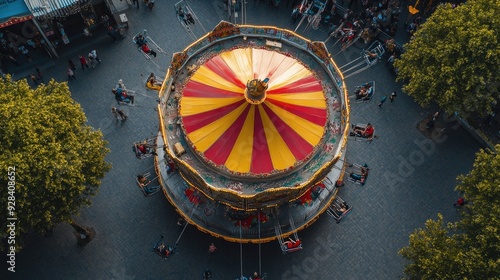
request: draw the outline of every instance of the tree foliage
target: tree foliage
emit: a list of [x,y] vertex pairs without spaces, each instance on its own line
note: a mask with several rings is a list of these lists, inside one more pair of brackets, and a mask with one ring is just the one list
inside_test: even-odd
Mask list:
[[405,46],[405,53],[395,62],[395,66],[398,70],[398,80],[406,82],[403,89],[406,93],[414,98],[420,105],[425,106],[434,102],[449,114],[456,112],[465,117],[475,114],[482,116],[489,114],[500,99],[498,91],[500,79],[500,44],[499,40],[500,32],[500,0],[473,0],[454,8],[450,4],[440,5],[436,10],[419,29]]
[[[418,229],[410,235],[410,241],[408,246],[400,250],[400,254],[409,261],[405,268],[405,273],[408,279],[498,279],[500,275],[500,207],[499,203],[500,199],[500,155],[482,150],[477,154],[473,169],[469,174],[458,177],[460,184],[455,188],[463,193],[467,203],[462,209],[461,213],[462,219],[455,223],[444,224],[442,215],[438,213],[438,221],[428,220],[425,229]],[[500,151],[500,144],[495,148]]]
[[[94,130],[86,124],[86,117],[80,106],[71,97],[66,83],[58,83],[53,80],[46,85],[42,85],[33,90],[25,80],[13,81],[9,77],[0,80],[0,169],[4,173],[0,178],[2,189],[0,200],[2,217],[9,217],[13,215],[18,219],[16,225],[16,250],[21,247],[23,234],[32,230],[43,234],[61,222],[71,222],[71,216],[78,214],[80,207],[91,203],[91,197],[97,193],[101,180],[111,166],[104,160],[109,150],[101,132]],[[7,212],[7,189],[8,181],[13,179],[7,177],[8,167],[15,167],[15,211]],[[6,236],[6,219],[2,219],[3,236]]]

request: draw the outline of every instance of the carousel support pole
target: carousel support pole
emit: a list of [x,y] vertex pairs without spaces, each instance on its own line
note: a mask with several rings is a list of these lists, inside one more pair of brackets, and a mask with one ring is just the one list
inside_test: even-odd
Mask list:
[[261,243],[260,241],[261,237],[260,216],[260,208],[258,211],[258,230],[259,246],[259,275],[262,275],[261,262]]
[[[178,238],[175,243],[175,246],[176,248],[183,234],[189,223],[186,220],[186,222],[183,229],[180,234]],[[191,220],[194,212],[197,208],[199,204],[196,204],[195,208],[194,206],[191,213],[189,217]]]
[[239,221],[240,227],[239,226],[240,240],[240,275],[243,280],[243,269],[242,265],[243,267],[242,254],[242,233],[241,224],[241,220]]

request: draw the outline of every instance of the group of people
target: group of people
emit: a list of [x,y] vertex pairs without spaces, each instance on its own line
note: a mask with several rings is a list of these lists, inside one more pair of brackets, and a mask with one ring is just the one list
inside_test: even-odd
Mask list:
[[[101,63],[98,52],[94,49],[88,53],[87,58],[83,55],[79,55],[79,61],[83,72],[84,70],[85,72],[85,68],[90,69],[90,68],[94,68],[96,64]],[[68,66],[67,70],[68,80],[72,79],[76,80],[76,76],[77,68],[74,62],[70,59],[68,61]]]
[[123,83],[122,79],[120,79],[115,87],[111,90],[114,95],[116,100],[118,104],[127,103],[129,103],[134,104],[135,96],[128,94],[125,86]]
[[397,73],[397,71],[394,67],[394,63],[395,59],[399,58],[402,52],[400,48],[396,43],[394,39],[390,39],[385,42],[384,47],[388,56],[386,63],[389,67],[394,73]]
[[178,8],[177,12],[179,19],[183,21],[186,25],[193,24],[194,26],[195,22],[193,17],[190,12],[185,13],[181,5],[179,5]]
[[163,242],[161,242],[154,248],[155,252],[164,258],[168,258],[175,250],[175,247],[168,245],[167,245]]
[[373,88],[371,84],[367,83],[363,85],[360,88],[355,91],[356,99],[365,99],[370,98],[373,93]]
[[[364,185],[368,176],[369,170],[368,166],[365,164],[361,166],[357,165],[355,166],[359,168],[360,169],[352,172],[349,172],[349,178],[350,178],[352,182],[356,182],[362,185]],[[348,167],[353,167],[354,165],[352,164]]]
[[153,194],[159,191],[160,189],[160,185],[150,186],[151,181],[148,179],[146,175],[139,174],[141,175],[137,175],[136,180],[138,185],[142,190],[145,196],[148,196]]
[[123,110],[120,109],[116,107],[112,107],[111,109],[112,113],[116,119],[117,120],[125,121],[128,117]]
[[141,34],[139,34],[133,39],[135,39],[135,43],[140,47],[143,52],[156,58],[157,54],[157,53],[148,46],[146,38]]
[[155,155],[156,157],[157,153],[155,151],[156,145],[150,140],[145,139],[147,140],[141,142],[135,143],[133,147],[133,151],[135,152],[137,158],[141,159],[148,156],[149,155]]

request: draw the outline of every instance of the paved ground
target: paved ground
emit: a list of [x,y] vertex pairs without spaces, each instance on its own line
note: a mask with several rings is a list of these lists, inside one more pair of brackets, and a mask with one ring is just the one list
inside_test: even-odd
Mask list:
[[[135,185],[134,176],[139,173],[152,170],[152,159],[137,160],[131,151],[132,142],[155,135],[158,127],[155,94],[144,89],[143,84],[148,73],[162,74],[153,63],[146,61],[133,45],[130,36],[146,27],[151,37],[169,53],[154,60],[166,70],[172,52],[181,50],[191,42],[175,18],[173,4],[177,1],[157,1],[155,9],[151,12],[143,6],[138,11],[134,8],[127,12],[130,23],[129,37],[114,44],[108,38],[91,46],[83,45],[73,53],[67,53],[44,71],[45,77],[53,77],[59,81],[66,81],[67,58],[72,58],[76,62],[76,52],[87,53],[91,47],[99,50],[103,63],[90,71],[78,71],[76,80],[69,83],[73,96],[84,108],[90,125],[103,131],[111,149],[108,160],[113,163],[113,168],[104,179],[99,193],[94,199],[91,207],[82,210],[81,216],[75,219],[82,224],[94,227],[97,232],[96,238],[84,248],[77,247],[70,225],[59,225],[51,238],[28,235],[25,250],[17,256],[16,274],[12,274],[3,269],[0,273],[0,279],[199,279],[205,267],[213,268],[213,279],[235,279],[240,273],[240,245],[217,240],[188,227],[179,242],[179,254],[165,261],[150,251],[162,233],[167,242],[174,243],[182,230],[176,226],[177,215],[161,193],[146,199]],[[417,130],[416,125],[432,111],[421,108],[400,91],[401,85],[394,83],[394,77],[380,64],[346,81],[350,89],[368,80],[376,80],[376,99],[370,103],[351,104],[353,122],[372,122],[379,137],[370,144],[350,141],[347,156],[350,161],[369,164],[372,170],[366,186],[349,185],[340,190],[340,195],[355,208],[340,224],[336,224],[330,216],[324,215],[313,225],[299,234],[304,241],[304,251],[282,256],[277,242],[262,245],[262,271],[266,271],[270,279],[399,279],[402,275],[404,261],[396,253],[408,243],[408,235],[430,218],[435,218],[438,212],[443,213],[446,220],[454,220],[458,216],[452,205],[457,196],[454,189],[456,175],[469,171],[478,144],[460,128],[448,127],[443,136],[434,142]],[[280,9],[271,9],[265,5],[248,1],[248,24],[268,24],[293,29],[290,18],[291,8],[285,9],[286,1],[282,1]],[[121,77],[128,87],[138,91],[136,107],[124,107],[130,119],[122,124],[116,123],[109,110],[114,101],[110,90]],[[211,29],[225,14],[220,1],[193,0],[190,4],[206,28]],[[246,276],[259,269],[259,249],[257,245],[243,245],[243,272]],[[357,56],[362,46],[353,46],[349,51],[334,58],[341,64]],[[377,107],[378,98],[396,89],[399,95],[393,104],[386,102],[381,108]],[[316,40],[324,40],[328,35],[322,29],[299,33]],[[207,246],[214,241],[219,250],[213,257],[207,254]]]

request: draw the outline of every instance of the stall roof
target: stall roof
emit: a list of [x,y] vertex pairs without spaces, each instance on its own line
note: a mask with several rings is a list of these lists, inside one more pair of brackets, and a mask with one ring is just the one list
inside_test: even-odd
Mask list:
[[14,24],[31,19],[32,18],[31,13],[27,6],[23,0],[16,0],[12,1],[0,1],[0,28],[2,28]]
[[25,0],[26,3],[29,9],[35,17],[44,17],[42,16],[51,17],[62,17],[70,15],[79,12],[79,4],[82,2],[86,2],[88,1],[76,0]]

